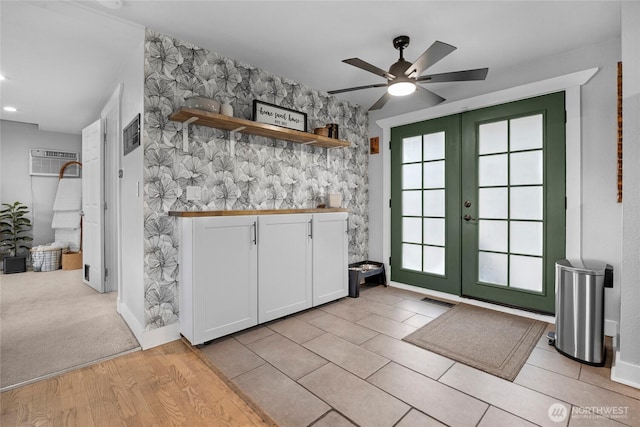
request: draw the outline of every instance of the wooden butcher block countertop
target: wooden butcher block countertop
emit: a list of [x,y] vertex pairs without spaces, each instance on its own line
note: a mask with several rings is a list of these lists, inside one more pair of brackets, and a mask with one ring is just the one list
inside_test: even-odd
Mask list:
[[339,212],[349,212],[349,209],[343,208],[309,208],[307,209],[278,209],[256,210],[222,210],[188,211],[169,211],[167,215],[178,217],[200,217],[223,216],[263,215],[284,214],[324,213]]

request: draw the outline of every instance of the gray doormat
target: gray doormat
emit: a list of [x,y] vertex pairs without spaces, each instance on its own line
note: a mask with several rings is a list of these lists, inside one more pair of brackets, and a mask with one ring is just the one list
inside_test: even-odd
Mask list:
[[514,380],[548,325],[544,322],[464,304],[459,304],[403,339],[404,340],[420,347],[510,381]]

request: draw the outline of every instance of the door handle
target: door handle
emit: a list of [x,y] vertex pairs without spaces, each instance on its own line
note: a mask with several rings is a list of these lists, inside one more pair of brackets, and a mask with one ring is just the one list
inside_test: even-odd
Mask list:
[[258,222],[254,221],[253,226],[253,244],[256,245],[257,245],[257,223]]
[[464,220],[467,221],[473,220],[477,220],[478,219],[473,217],[469,214],[465,214],[463,217]]
[[309,220],[309,232],[308,237],[312,239],[313,239],[313,224],[312,220]]

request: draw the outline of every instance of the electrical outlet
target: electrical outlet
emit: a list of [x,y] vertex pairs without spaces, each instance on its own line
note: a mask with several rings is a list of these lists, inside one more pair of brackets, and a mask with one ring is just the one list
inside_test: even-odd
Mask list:
[[188,201],[197,201],[201,200],[201,188],[196,186],[187,186],[186,189],[187,193],[186,197]]

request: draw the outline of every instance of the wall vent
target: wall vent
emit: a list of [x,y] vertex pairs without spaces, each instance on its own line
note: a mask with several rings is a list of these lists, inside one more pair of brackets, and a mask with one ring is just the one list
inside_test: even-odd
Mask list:
[[[61,168],[66,162],[73,161],[78,161],[79,153],[46,149],[29,149],[29,173],[33,176],[58,176]],[[71,165],[65,169],[64,177],[79,177],[79,165]]]

